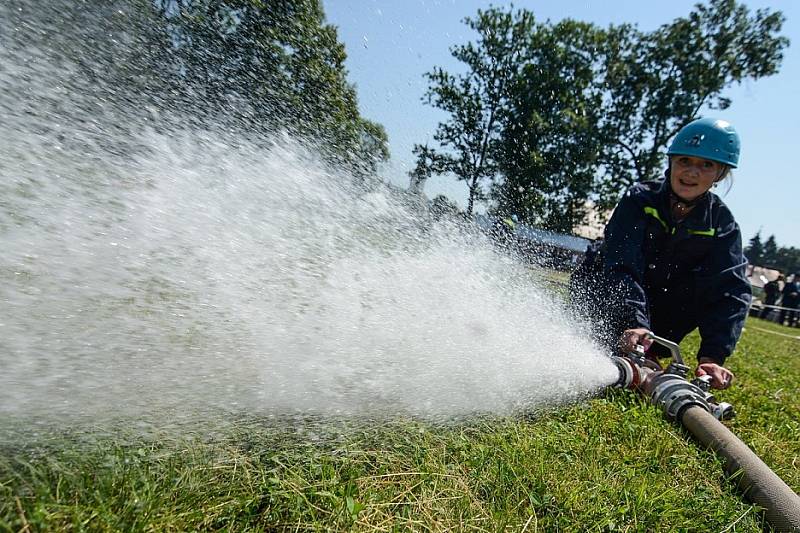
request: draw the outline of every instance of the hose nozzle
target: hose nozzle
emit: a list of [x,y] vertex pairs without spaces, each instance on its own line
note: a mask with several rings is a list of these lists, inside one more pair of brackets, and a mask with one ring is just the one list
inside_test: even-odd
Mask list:
[[612,361],[616,366],[619,372],[618,380],[610,386],[617,388],[637,389],[646,380],[647,376],[653,372],[653,369],[647,367],[644,357],[639,355],[637,351],[627,356],[611,356]]
[[611,359],[619,371],[619,376],[616,382],[614,382],[611,386],[615,388],[634,388],[633,381],[634,383],[634,377],[637,373],[635,366],[626,358],[618,356],[612,356]]

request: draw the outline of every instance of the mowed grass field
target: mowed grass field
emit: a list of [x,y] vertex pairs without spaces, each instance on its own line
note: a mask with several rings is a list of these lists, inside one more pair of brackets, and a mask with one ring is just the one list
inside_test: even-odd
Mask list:
[[[659,411],[630,392],[619,391],[554,411],[513,418],[483,418],[440,425],[411,420],[286,424],[243,421],[240,429],[217,437],[157,441],[105,438],[89,446],[68,437],[40,449],[5,448],[0,457],[0,531],[192,531],[196,530],[253,531],[643,531],[761,531],[767,528],[758,509],[745,502],[722,473],[721,464],[712,453],[699,447],[686,431],[664,419]],[[800,331],[750,318],[736,354],[728,361],[738,380],[718,397],[735,405],[739,416],[726,424],[763,458],[795,491],[800,490],[800,386]],[[698,341],[696,334],[684,342],[684,351],[691,360]]]

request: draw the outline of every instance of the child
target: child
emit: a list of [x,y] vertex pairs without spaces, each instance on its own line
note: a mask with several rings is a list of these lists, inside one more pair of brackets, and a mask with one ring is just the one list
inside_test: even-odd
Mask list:
[[638,183],[631,187],[620,201],[605,229],[605,240],[586,257],[571,279],[573,301],[597,326],[600,339],[612,348],[629,351],[637,344],[643,344],[651,356],[667,355],[645,338],[648,331],[679,343],[689,332],[699,327],[701,339],[696,375],[710,375],[712,388],[727,388],[735,376],[723,365],[738,341],[750,305],[751,289],[745,274],[746,262],[743,256],[740,230],[730,211],[718,196],[709,191],[738,166],[740,139],[732,126],[723,120],[699,119],[688,124],[679,131],[668,150],[669,164],[664,179]]

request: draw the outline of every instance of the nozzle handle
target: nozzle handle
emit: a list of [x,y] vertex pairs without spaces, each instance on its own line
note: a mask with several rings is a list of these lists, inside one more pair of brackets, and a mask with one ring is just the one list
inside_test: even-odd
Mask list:
[[648,332],[647,337],[654,342],[663,346],[670,351],[673,362],[683,366],[685,366],[681,354],[679,346],[675,343],[665,338],[658,336],[651,332]]

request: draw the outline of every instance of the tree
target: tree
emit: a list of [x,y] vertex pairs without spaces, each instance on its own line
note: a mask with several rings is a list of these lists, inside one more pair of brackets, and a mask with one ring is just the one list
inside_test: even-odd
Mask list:
[[451,201],[444,195],[440,194],[433,199],[430,206],[430,211],[434,219],[437,220],[444,218],[454,218],[459,215],[459,211],[458,206]]
[[778,263],[779,255],[778,247],[775,239],[774,235],[770,235],[764,245],[762,260],[766,266],[773,266]]
[[593,189],[598,155],[601,149],[597,129],[602,93],[595,87],[599,64],[593,51],[603,45],[603,31],[589,24],[566,20],[554,25],[540,24],[532,31],[528,49],[523,57],[525,62],[512,88],[507,122],[502,135],[500,166],[504,178],[492,188],[496,211],[502,213],[515,214],[523,221],[557,231],[569,231],[584,219],[587,201]]
[[774,236],[775,235],[771,235],[764,244],[761,243],[759,231],[749,242],[749,246],[745,248],[745,253],[752,264],[756,264],[779,270],[788,275],[796,272],[800,272],[800,249],[792,247],[783,247],[778,245]]
[[381,124],[359,117],[357,121],[356,130],[358,138],[354,143],[354,157],[353,162],[355,173],[362,175],[374,175],[379,165],[389,159],[390,155],[388,144],[388,136],[385,129]]
[[498,169],[498,148],[510,86],[522,66],[522,54],[527,48],[534,21],[533,15],[528,11],[507,12],[492,8],[486,11],[479,10],[476,18],[465,18],[465,23],[479,34],[477,42],[454,46],[451,50],[452,55],[467,67],[465,74],[451,74],[438,67],[425,75],[430,85],[423,101],[448,113],[450,118],[438,125],[434,138],[441,148],[434,151],[439,166],[432,173],[450,173],[467,184],[469,193],[466,214],[471,217],[475,202],[486,197],[485,185],[496,176]]
[[773,267],[788,275],[795,273],[800,273],[800,249],[792,247],[778,247],[776,260]]
[[759,231],[749,242],[748,246],[745,249],[745,254],[748,258],[751,264],[759,265],[779,270],[787,275],[796,272],[800,272],[800,249],[792,247],[783,247],[778,245],[774,235],[769,236],[766,242],[762,244]]
[[760,265],[763,263],[764,253],[764,247],[761,241],[760,232],[759,230],[750,240],[748,246],[744,248],[744,253],[751,265]]
[[529,11],[490,9],[465,22],[478,33],[477,41],[452,48],[452,54],[467,67],[463,74],[453,75],[438,68],[427,74],[429,86],[425,101],[450,115],[438,127],[434,138],[440,145],[435,152],[442,157],[442,168],[431,174],[450,173],[467,183],[469,191],[468,215],[472,213],[474,202],[491,198],[493,211],[517,215],[522,220],[565,232],[583,220],[589,199],[602,211],[614,206],[624,190],[637,181],[658,177],[667,143],[679,129],[706,109],[726,109],[731,101],[723,92],[733,84],[777,73],[788,39],[779,35],[784,19],[782,13],[761,9],[752,13],[734,0],[714,0],[698,5],[687,15],[648,33],[628,24],[601,29],[577,21],[537,24]]
[[602,180],[598,191],[602,206],[609,207],[615,204],[621,193],[636,181],[655,178],[659,173],[667,143],[681,127],[698,116],[704,108],[725,110],[732,101],[723,94],[725,89],[746,79],[756,79],[777,73],[789,40],[779,35],[784,19],[782,13],[760,8],[752,15],[747,7],[732,0],[711,0],[706,4],[698,4],[687,17],[677,19],[650,33],[643,33],[631,26],[610,27],[608,31],[605,74],[601,81],[605,94],[602,127],[607,146],[602,158]]
[[412,151],[417,157],[417,161],[415,167],[408,173],[410,177],[410,182],[408,190],[411,194],[423,196],[425,182],[430,178],[432,174],[442,172],[442,167],[441,156],[438,154],[426,144],[422,145],[416,144]]
[[184,103],[217,120],[233,117],[237,126],[260,132],[283,129],[307,139],[321,139],[323,152],[333,162],[348,165],[356,171],[370,172],[388,156],[386,133],[382,127],[361,117],[358,111],[355,88],[346,81],[345,48],[338,40],[336,28],[326,23],[321,0],[300,0],[289,2],[278,0],[157,0],[156,4],[163,19],[169,23],[170,41],[167,63],[172,72],[172,90],[183,99]]

